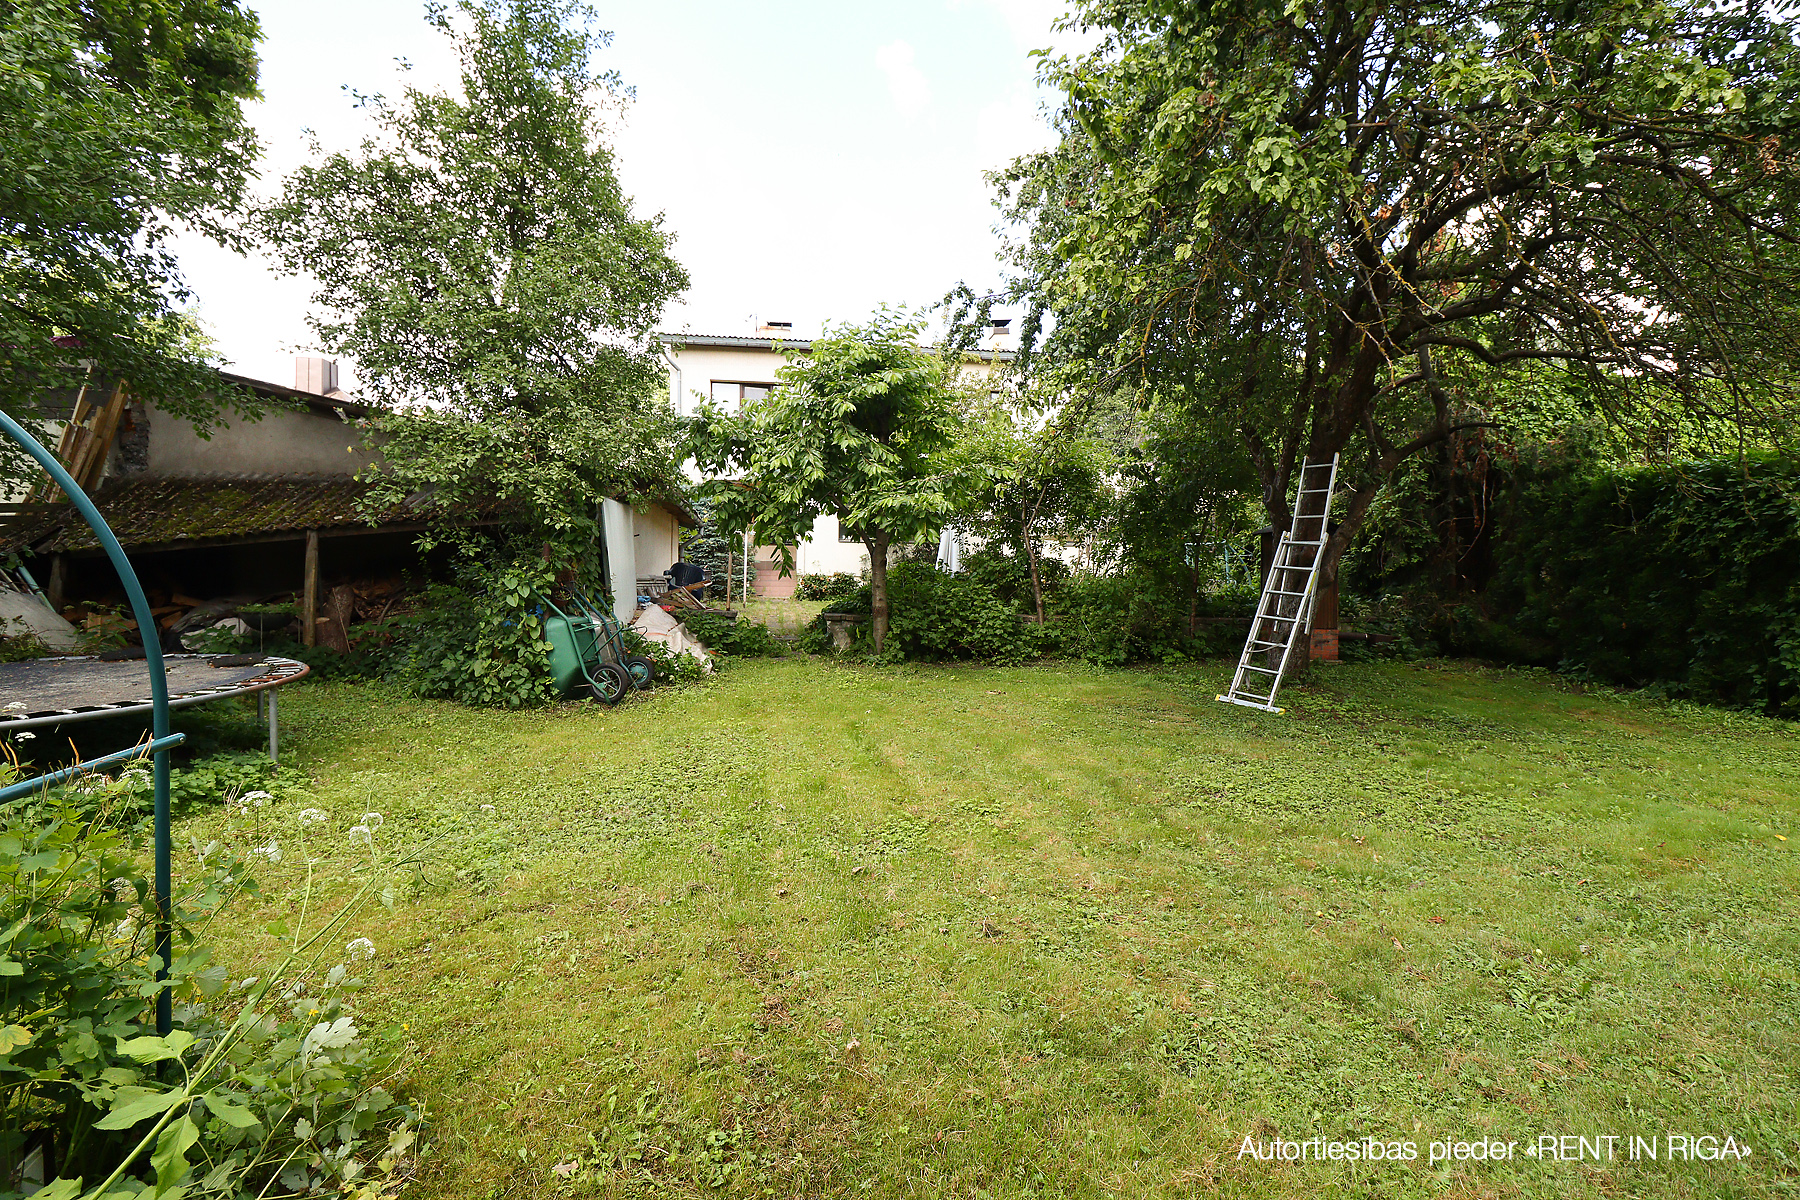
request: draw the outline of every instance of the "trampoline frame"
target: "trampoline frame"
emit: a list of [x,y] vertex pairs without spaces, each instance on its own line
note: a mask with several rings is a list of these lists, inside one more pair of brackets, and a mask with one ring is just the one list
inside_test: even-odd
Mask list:
[[[262,674],[231,684],[176,693],[168,697],[168,706],[172,710],[240,695],[258,694],[267,691],[273,701],[273,689],[303,677],[310,672],[310,666],[298,660],[270,656],[261,663],[269,669]],[[154,700],[138,699],[64,709],[35,710],[11,717],[0,717],[0,735],[18,730],[60,725],[78,721],[134,714],[154,710]],[[39,663],[93,661],[96,656],[62,655],[33,660]],[[217,655],[195,654],[163,655],[166,664],[169,659],[188,660],[208,660]],[[276,759],[274,717],[271,712],[270,757]],[[0,799],[8,798],[5,792],[0,792]]]
[[[154,811],[154,882],[158,913],[154,946],[159,962],[155,978],[166,983],[172,958],[172,900],[168,749],[186,739],[169,731],[170,705],[163,654],[155,632],[157,625],[141,585],[123,549],[96,506],[57,459],[9,415],[0,410],[0,429],[39,463],[89,525],[118,574],[142,637],[151,686],[152,740],[140,747],[89,764],[43,775],[0,790],[0,802],[48,787],[103,761],[151,755],[153,763]],[[159,1035],[167,1035],[172,1027],[172,1001],[169,987],[158,988],[156,1026]]]

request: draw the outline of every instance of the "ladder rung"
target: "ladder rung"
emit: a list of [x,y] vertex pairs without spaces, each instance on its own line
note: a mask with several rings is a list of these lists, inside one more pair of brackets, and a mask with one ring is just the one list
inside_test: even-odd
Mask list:
[[1242,670],[1254,671],[1265,674],[1275,675],[1279,675],[1280,671],[1266,668],[1262,668],[1244,664]]
[[1303,591],[1297,592],[1278,589],[1270,589],[1264,593],[1270,595],[1297,596],[1305,596],[1307,593]]

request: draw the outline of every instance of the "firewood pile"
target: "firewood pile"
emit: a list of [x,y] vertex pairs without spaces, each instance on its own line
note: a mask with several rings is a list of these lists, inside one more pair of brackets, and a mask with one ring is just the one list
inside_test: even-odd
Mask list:
[[[287,636],[306,643],[302,596],[294,591],[267,595],[241,594],[202,599],[182,591],[152,586],[145,589],[164,649],[179,649],[180,639],[225,622],[240,622],[232,627],[268,635]],[[416,601],[411,586],[397,574],[385,577],[358,579],[321,588],[315,620],[315,644],[348,653],[352,627],[379,623],[392,616],[412,611]],[[122,636],[137,642],[139,625],[119,595],[67,603],[61,613],[79,632],[101,638]]]

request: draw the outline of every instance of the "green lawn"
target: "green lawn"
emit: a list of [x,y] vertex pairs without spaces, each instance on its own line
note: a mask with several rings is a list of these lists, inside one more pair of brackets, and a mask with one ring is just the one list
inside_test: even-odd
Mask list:
[[[1800,1189],[1799,737],[1792,724],[1575,692],[1545,677],[1438,665],[1345,665],[1321,672],[1278,718],[1213,703],[1223,667],[1108,673],[1073,667],[866,669],[793,659],[739,664],[711,685],[599,709],[500,714],[401,700],[349,685],[306,685],[283,697],[287,739],[339,829],[377,808],[389,845],[430,841],[422,881],[355,922],[381,949],[364,1004],[417,1039],[410,1089],[431,1106],[431,1149],[409,1196],[683,1195],[872,1196],[1778,1196]],[[1523,1155],[1540,1135],[1735,1137],[1753,1148],[1745,1160],[1552,1162]],[[1244,1138],[1415,1141],[1411,1164],[1272,1163],[1239,1156]],[[1508,1163],[1428,1162],[1433,1139],[1517,1141]],[[298,910],[299,855],[263,872],[269,913]],[[349,874],[347,849],[321,864],[328,891]]]
[[823,601],[771,600],[751,600],[734,605],[743,614],[743,618],[763,624],[778,636],[795,636],[802,632],[807,625],[822,612],[827,604]]

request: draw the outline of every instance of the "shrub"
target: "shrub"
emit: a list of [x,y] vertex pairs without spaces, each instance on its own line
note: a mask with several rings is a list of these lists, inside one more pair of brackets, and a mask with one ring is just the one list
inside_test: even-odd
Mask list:
[[0,662],[14,662],[47,657],[52,653],[33,631],[27,628],[22,621],[2,621],[0,625]]
[[[150,885],[137,866],[144,824],[120,821],[119,782],[93,781],[8,806],[0,823],[0,1081],[10,1117],[0,1134],[0,1188],[18,1178],[18,1163],[35,1146],[43,1151],[48,1185],[38,1196],[69,1200],[86,1184],[110,1196],[137,1195],[148,1177],[155,1194],[263,1195],[279,1180],[285,1195],[391,1173],[410,1141],[417,1117],[386,1090],[393,1058],[374,1050],[353,1019],[348,995],[358,986],[346,961],[319,973],[287,971],[322,937],[342,927],[333,921],[278,966],[234,986],[195,936],[195,924],[241,892],[255,890],[242,857],[217,843],[198,849],[189,889],[174,899],[174,951],[168,982],[159,982],[150,949],[156,917]],[[154,1033],[155,1000],[166,989],[176,1001],[177,1027],[164,1038]]]
[[[1066,655],[1109,666],[1145,661],[1174,662],[1235,652],[1244,631],[1235,625],[1205,625],[1192,635],[1186,631],[1193,600],[1138,574],[1111,576],[1070,574],[1062,564],[1046,559],[1040,573],[1052,585],[1046,588],[1046,624],[1030,620],[1031,590],[1026,565],[1003,555],[972,555],[970,570],[951,576],[924,564],[898,564],[890,570],[890,658],[945,661],[970,659],[1009,664],[1044,655]],[[1201,602],[1196,613],[1203,616],[1248,616],[1254,609],[1255,595],[1237,593]],[[828,604],[823,612],[869,612],[871,599],[866,585],[852,597]],[[801,639],[801,648],[816,652],[828,648],[823,613]],[[858,643],[867,640],[867,628],[857,629]]]
[[704,668],[700,661],[691,654],[674,652],[662,643],[645,638],[634,630],[627,628],[621,633],[628,652],[650,659],[655,664],[657,680],[684,683],[696,682],[704,676]]
[[1513,500],[1507,535],[1497,550],[1496,578],[1485,600],[1509,636],[1552,646],[1564,669],[1580,669],[1604,680],[1641,686],[1653,683],[1686,698],[1800,717],[1800,462],[1772,456],[1603,472],[1596,475],[1524,473]]
[[525,556],[498,567],[464,562],[457,583],[438,583],[425,588],[414,611],[392,614],[377,627],[357,627],[349,655],[323,647],[268,642],[267,650],[307,662],[321,679],[388,679],[415,696],[455,700],[468,705],[517,708],[551,701],[552,692],[539,598],[553,583],[553,569],[535,557]]
[[1202,625],[1189,634],[1189,616],[1249,616],[1254,610],[1255,600],[1235,594],[1201,604],[1142,573],[1109,576],[1076,574],[1064,581],[1047,599],[1048,626],[1058,652],[1104,666],[1146,661],[1172,663],[1232,653],[1242,644],[1245,629],[1235,625]]
[[829,574],[806,574],[798,577],[794,598],[804,601],[837,601],[853,597],[863,585],[857,575],[844,572]]
[[720,654],[741,657],[779,656],[786,652],[765,627],[758,623],[741,619],[735,620],[708,612],[692,612],[682,619],[687,630],[711,650]]
[[[1001,600],[987,582],[968,574],[948,575],[925,563],[899,562],[889,569],[890,627],[885,659],[940,661],[972,659],[1013,664],[1042,652],[1043,636],[1035,624],[1026,623],[1015,605]],[[815,652],[829,647],[823,614],[840,612],[869,613],[872,604],[871,589],[865,584],[850,596],[829,603],[801,640],[802,647]],[[856,630],[857,643],[866,646],[870,631],[865,624]]]
[[890,654],[907,659],[940,660],[972,659],[1000,663],[1016,663],[1039,654],[1044,650],[1042,632],[1035,623],[1026,623],[1016,606],[1000,599],[986,582],[965,574],[949,575],[923,563],[902,563],[892,568],[889,577],[890,617]]

